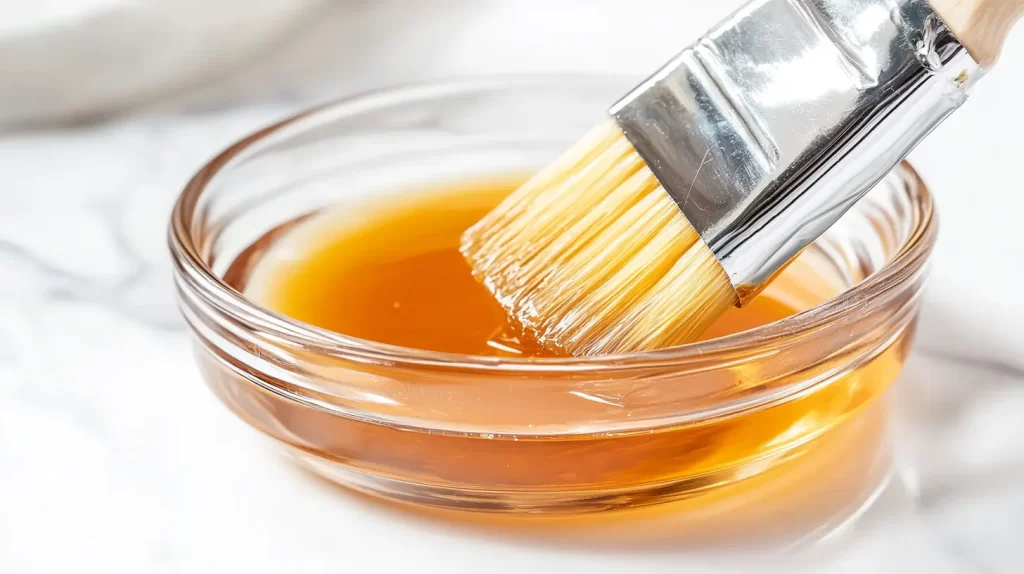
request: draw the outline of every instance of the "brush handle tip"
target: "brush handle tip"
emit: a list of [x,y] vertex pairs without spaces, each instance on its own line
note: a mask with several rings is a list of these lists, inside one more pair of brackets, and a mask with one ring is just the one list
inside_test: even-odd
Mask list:
[[1024,0],[928,0],[935,12],[939,15],[959,41],[982,67],[987,68],[991,66],[997,61],[1006,37],[1014,24],[1024,12]]

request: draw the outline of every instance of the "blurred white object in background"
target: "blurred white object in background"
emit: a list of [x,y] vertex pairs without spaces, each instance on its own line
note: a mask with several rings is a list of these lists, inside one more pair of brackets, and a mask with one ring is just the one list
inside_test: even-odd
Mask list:
[[321,100],[368,88],[456,76],[540,72],[584,72],[640,75],[657,67],[690,39],[738,6],[741,0],[712,3],[645,0],[355,0],[0,0],[0,124],[52,123],[85,119],[155,104],[167,109],[236,105],[270,99],[296,101]]
[[322,0],[0,0],[0,123],[61,120],[107,113],[209,81],[275,44],[312,20],[327,4]]

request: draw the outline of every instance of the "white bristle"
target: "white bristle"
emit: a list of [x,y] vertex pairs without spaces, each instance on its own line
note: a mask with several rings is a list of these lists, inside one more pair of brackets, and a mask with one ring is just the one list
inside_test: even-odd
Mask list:
[[463,235],[462,250],[477,277],[491,291],[515,323],[548,349],[577,356],[645,351],[681,344],[696,339],[719,314],[735,303],[735,293],[718,262],[613,121],[599,126],[552,164],[537,174]]

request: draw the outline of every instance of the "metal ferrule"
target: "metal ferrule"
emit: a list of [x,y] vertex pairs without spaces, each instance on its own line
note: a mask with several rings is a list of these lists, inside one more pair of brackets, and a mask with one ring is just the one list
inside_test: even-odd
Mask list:
[[610,114],[726,270],[742,304],[751,299],[778,270],[828,228],[906,156],[942,120],[965,101],[969,88],[981,75],[981,69],[924,0],[754,0],[662,68],[612,108]]

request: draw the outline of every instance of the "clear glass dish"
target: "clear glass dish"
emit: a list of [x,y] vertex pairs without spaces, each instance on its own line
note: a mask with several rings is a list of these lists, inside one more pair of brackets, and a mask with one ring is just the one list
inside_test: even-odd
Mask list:
[[213,159],[185,188],[173,212],[170,237],[181,309],[194,336],[199,367],[208,385],[229,408],[249,424],[287,446],[301,464],[345,486],[393,499],[449,508],[505,512],[588,511],[682,500],[781,467],[820,445],[824,437],[882,407],[884,392],[900,372],[912,339],[928,258],[937,233],[932,201],[924,185],[909,165],[900,166],[799,259],[842,291],[827,302],[776,323],[723,338],[650,353],[577,359],[510,359],[446,354],[389,346],[319,329],[262,308],[241,293],[248,271],[266,248],[298,221],[319,211],[430,187],[440,182],[535,170],[551,160],[598,121],[630,83],[603,77],[493,78],[413,87],[358,96],[313,110],[257,132]]

